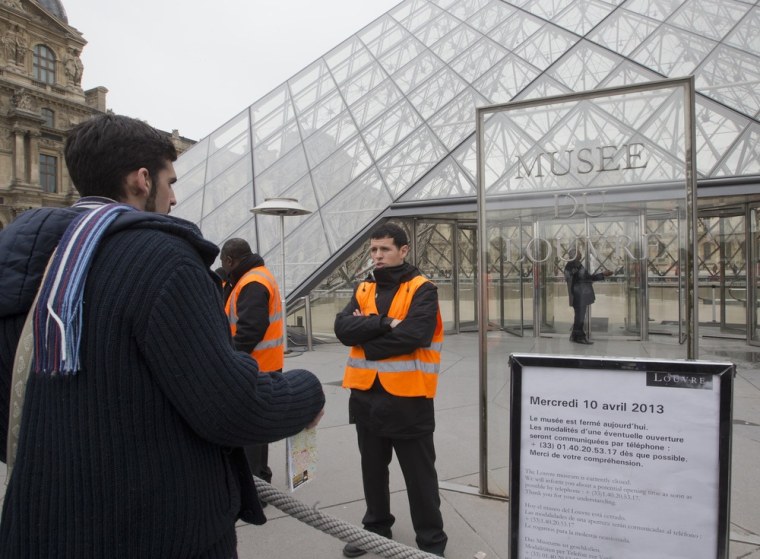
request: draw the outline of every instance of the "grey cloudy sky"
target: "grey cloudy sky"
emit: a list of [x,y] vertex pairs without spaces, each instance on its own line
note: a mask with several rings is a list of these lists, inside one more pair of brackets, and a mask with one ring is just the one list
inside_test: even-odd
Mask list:
[[196,140],[201,139],[303,68],[396,5],[400,0],[219,0],[213,2],[164,0],[62,0],[71,26],[82,32],[88,43],[82,54],[84,66],[83,89],[104,85],[108,90],[108,107],[119,113],[146,120],[154,126],[167,131],[178,129],[181,135]]

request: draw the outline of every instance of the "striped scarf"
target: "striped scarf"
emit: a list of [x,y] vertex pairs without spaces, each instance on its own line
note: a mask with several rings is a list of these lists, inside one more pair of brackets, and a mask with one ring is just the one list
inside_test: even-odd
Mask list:
[[99,244],[110,224],[123,212],[137,210],[129,205],[113,203],[101,206],[78,217],[67,228],[56,250],[53,260],[40,288],[39,302],[34,312],[34,371],[43,375],[76,374],[80,368],[80,349],[82,330],[82,308],[84,288],[89,266]]

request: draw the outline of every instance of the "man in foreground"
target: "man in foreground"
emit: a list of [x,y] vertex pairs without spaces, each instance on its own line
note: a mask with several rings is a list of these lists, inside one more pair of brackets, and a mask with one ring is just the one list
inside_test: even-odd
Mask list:
[[[10,368],[20,331],[54,247],[60,245],[40,290],[41,297],[34,313],[35,342],[32,371],[27,384],[15,464],[5,496],[0,527],[0,557],[224,558],[236,557],[235,520],[266,522],[240,445],[270,442],[296,433],[318,420],[325,400],[319,381],[308,371],[260,375],[254,359],[233,349],[218,287],[209,269],[218,251],[192,224],[165,216],[176,201],[172,189],[176,153],[169,140],[141,121],[113,115],[100,115],[75,127],[66,140],[65,155],[70,176],[83,198],[79,208],[27,212],[0,233],[0,328],[2,332],[0,382],[3,402],[7,409]],[[0,419],[4,440],[7,414]]]
[[[349,422],[356,424],[366,508],[363,523],[365,529],[389,538],[395,519],[390,510],[389,465],[394,450],[405,480],[417,545],[424,551],[443,556],[447,541],[440,509],[440,501],[433,436],[435,425],[433,398],[436,393],[443,333],[436,286],[405,261],[409,248],[406,233],[398,226],[390,223],[381,226],[371,234],[370,251],[375,267],[369,278],[357,287],[350,302],[336,317],[335,330],[338,340],[351,347],[342,385],[351,389],[349,404]],[[357,557],[367,552],[348,543],[342,551],[345,557]]]

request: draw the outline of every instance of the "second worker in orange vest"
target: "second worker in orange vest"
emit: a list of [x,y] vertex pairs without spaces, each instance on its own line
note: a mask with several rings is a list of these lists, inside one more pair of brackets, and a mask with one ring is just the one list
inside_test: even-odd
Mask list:
[[[437,388],[443,332],[436,286],[419,273],[418,269],[404,261],[409,249],[406,233],[398,226],[388,222],[371,233],[370,251],[375,268],[371,276],[357,287],[348,305],[335,318],[335,333],[342,343],[351,347],[342,385],[351,389],[348,420],[356,425],[366,507],[363,523],[365,529],[390,538],[395,517],[390,512],[389,465],[394,451],[404,476],[418,548],[442,556],[448,539],[443,529],[433,436],[435,425],[433,399]],[[345,557],[359,557],[365,550],[348,543],[342,550]]]
[[[251,354],[258,361],[260,373],[282,372],[284,362],[283,333],[283,321],[280,292],[273,275],[264,265],[264,260],[257,254],[253,253],[247,241],[239,238],[232,238],[224,243],[220,255],[222,267],[227,277],[224,287],[225,311],[228,317],[234,344],[237,349]],[[245,451],[254,475],[268,482],[272,480],[272,473],[268,465],[268,444],[246,447]]]

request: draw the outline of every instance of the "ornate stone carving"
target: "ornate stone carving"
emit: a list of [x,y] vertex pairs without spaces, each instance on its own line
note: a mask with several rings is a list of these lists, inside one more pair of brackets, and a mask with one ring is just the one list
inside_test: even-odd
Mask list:
[[6,31],[0,40],[2,44],[6,60],[10,64],[20,66],[24,65],[29,42],[25,32],[21,30],[19,26],[16,25]]
[[14,93],[11,99],[12,106],[17,109],[27,111],[33,111],[33,100],[30,94],[24,89],[17,89]]
[[83,73],[83,64],[80,58],[80,54],[78,50],[73,48],[70,48],[66,57],[64,60],[64,71],[70,82],[76,86],[81,86],[81,81]]

